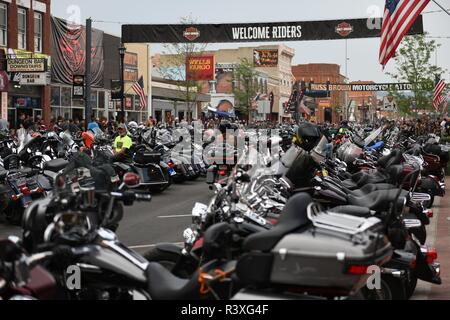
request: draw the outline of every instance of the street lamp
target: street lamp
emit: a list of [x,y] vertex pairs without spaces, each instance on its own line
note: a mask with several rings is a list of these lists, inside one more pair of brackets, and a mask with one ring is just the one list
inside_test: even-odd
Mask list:
[[119,50],[120,60],[120,72],[121,92],[120,94],[121,98],[121,109],[118,121],[120,123],[124,123],[125,121],[125,114],[124,107],[125,103],[124,88],[124,59],[126,51],[126,49],[122,43],[121,45],[118,50]]

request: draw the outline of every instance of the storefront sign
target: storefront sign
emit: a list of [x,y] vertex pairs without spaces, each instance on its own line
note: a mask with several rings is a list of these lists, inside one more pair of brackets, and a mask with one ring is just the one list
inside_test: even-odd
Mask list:
[[138,67],[138,55],[135,53],[126,52],[124,58],[124,65],[128,67]]
[[85,79],[84,75],[74,75],[73,78],[73,98],[77,99],[83,99],[84,97]]
[[[298,41],[317,40],[324,40],[381,37],[381,20],[364,18],[360,19],[289,22],[259,23],[225,24],[203,24],[187,25],[177,24],[167,25],[163,24],[147,25],[122,25],[122,42],[127,43],[184,43],[188,42],[205,43],[248,42]],[[419,16],[408,31],[407,35],[423,34],[423,17]]]
[[126,97],[125,100],[125,107],[128,109],[132,109],[132,98],[130,97]]
[[273,49],[259,50],[255,49],[253,53],[254,61],[254,66],[257,67],[277,67],[278,65],[278,51],[277,49]]
[[22,85],[28,85],[45,86],[50,84],[50,78],[48,73],[21,73],[20,76],[19,84]]
[[2,92],[1,95],[1,119],[8,120],[7,118],[8,114],[7,112],[8,100],[8,93],[6,92]]
[[331,106],[331,100],[329,99],[322,99],[318,100],[318,106],[321,107],[326,108]]
[[312,91],[347,91],[362,92],[366,91],[370,92],[375,91],[410,91],[416,89],[428,91],[429,90],[433,90],[433,87],[425,83],[391,83],[369,84],[331,84],[327,85],[326,83],[305,83],[308,89],[310,85]]
[[215,55],[204,55],[202,56],[196,56],[188,57],[186,61],[186,79],[189,81],[193,80],[194,81],[210,81],[215,79]]
[[4,71],[0,71],[0,90],[1,92],[6,91],[8,91],[9,83],[9,79],[8,74]]
[[122,88],[121,81],[119,80],[111,80],[111,100],[119,100],[122,98],[121,93],[121,86]]
[[380,111],[389,111],[394,112],[392,111],[397,111],[397,105],[395,100],[394,97],[384,97],[383,100],[383,106],[384,108]]
[[47,72],[47,60],[42,58],[13,58],[11,59],[7,59],[7,72],[14,72],[18,73],[27,72]]

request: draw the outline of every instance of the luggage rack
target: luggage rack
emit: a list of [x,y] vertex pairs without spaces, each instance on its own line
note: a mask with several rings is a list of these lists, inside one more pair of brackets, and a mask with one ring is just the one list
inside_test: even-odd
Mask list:
[[307,208],[307,213],[308,219],[312,222],[314,226],[333,231],[354,235],[361,233],[369,229],[381,221],[377,218],[373,217],[367,218],[362,218],[349,215],[345,214],[337,213],[330,211],[323,211],[318,204],[314,203],[310,203]]
[[412,202],[420,202],[429,201],[431,200],[431,196],[430,195],[426,193],[412,192],[411,199]]

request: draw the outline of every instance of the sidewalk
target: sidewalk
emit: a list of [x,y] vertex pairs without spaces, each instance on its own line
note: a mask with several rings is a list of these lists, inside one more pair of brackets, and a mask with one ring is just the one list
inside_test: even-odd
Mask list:
[[[429,226],[427,226],[427,245],[436,248],[438,255],[438,260],[441,264],[441,273],[442,285],[436,285],[423,282],[419,280],[416,291],[412,299],[415,300],[450,300],[450,191],[447,187],[445,198],[436,198],[435,204],[433,208],[434,215]],[[450,184],[450,177],[446,177],[446,183],[448,187]]]

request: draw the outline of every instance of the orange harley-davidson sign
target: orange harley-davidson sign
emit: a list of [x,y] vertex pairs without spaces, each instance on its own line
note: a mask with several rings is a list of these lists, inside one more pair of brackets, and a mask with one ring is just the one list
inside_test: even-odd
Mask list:
[[215,55],[203,55],[201,56],[196,56],[188,57],[186,63],[186,79],[189,80],[199,81],[203,80],[208,81],[215,79]]

